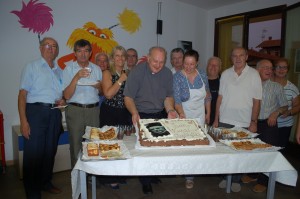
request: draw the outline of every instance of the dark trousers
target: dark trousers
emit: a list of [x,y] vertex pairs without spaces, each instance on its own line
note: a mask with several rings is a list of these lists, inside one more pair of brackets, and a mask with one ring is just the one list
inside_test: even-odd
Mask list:
[[276,125],[272,127],[268,125],[267,120],[267,119],[265,120],[259,120],[257,124],[257,133],[259,134],[258,137],[259,138],[264,142],[265,142],[274,146],[278,146],[279,142],[279,130],[277,124]]
[[[259,138],[264,142],[265,142],[274,146],[278,146],[279,140],[279,130],[277,124],[276,125],[272,127],[268,125],[267,120],[266,118],[266,120],[258,121],[257,127],[258,137]],[[268,184],[268,177],[263,174],[258,174],[258,178],[257,183],[260,184],[267,186]]]
[[292,126],[288,127],[280,127],[279,129],[279,133],[278,146],[283,147],[287,147],[288,143],[289,143],[289,139],[291,132]]
[[26,104],[26,114],[27,118],[30,128],[30,135],[28,140],[24,138],[23,172],[23,181],[27,198],[28,199],[41,199],[41,189],[53,186],[51,183],[54,163],[55,155],[56,155],[59,137],[62,129],[61,126],[62,117],[61,113],[59,109],[53,109],[44,106],[31,104]]
[[[163,111],[155,113],[145,113],[139,112],[139,115],[141,119],[160,119],[167,118],[167,115],[165,111],[163,109]],[[139,178],[142,185],[148,185],[152,182],[156,180],[152,179],[155,177],[145,176],[143,176]]]

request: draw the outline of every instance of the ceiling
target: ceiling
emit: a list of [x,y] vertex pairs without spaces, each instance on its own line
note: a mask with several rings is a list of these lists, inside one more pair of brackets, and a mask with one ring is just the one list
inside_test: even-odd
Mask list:
[[178,1],[189,4],[196,6],[205,10],[208,10],[224,6],[241,2],[248,1],[246,0],[178,0]]

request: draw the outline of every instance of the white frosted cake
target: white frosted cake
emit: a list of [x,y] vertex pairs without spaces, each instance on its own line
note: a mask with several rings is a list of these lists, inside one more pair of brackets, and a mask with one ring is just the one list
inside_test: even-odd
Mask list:
[[141,146],[145,146],[149,147],[154,146],[181,146],[202,145],[209,145],[209,141],[206,135],[195,120],[191,119],[162,119],[158,120],[152,119],[139,119],[139,141]]

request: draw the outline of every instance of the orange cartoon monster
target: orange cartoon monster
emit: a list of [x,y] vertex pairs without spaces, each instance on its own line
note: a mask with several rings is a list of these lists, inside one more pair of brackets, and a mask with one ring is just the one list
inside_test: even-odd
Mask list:
[[[84,24],[83,28],[79,28],[74,30],[70,36],[67,42],[67,46],[71,49],[73,49],[74,44],[77,40],[82,39],[88,40],[92,46],[92,55],[90,59],[92,61],[94,61],[94,57],[97,53],[102,52],[109,54],[114,47],[118,45],[117,41],[115,41],[113,37],[113,33],[111,29],[119,25],[125,30],[131,34],[137,31],[141,26],[141,21],[138,15],[133,11],[125,8],[123,12],[118,16],[119,24],[114,25],[109,28],[102,29],[98,27],[92,22],[88,22]],[[64,56],[58,59],[58,64],[63,70],[65,67],[67,62],[71,61],[71,60],[75,61],[74,52]]]

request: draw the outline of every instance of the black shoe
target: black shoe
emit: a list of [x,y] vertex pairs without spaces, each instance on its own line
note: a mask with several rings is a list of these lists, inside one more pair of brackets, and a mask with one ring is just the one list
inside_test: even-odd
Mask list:
[[162,182],[159,178],[155,177],[154,177],[151,179],[151,183],[158,184]]
[[143,185],[142,189],[144,194],[146,195],[153,194],[153,192],[151,184],[146,184],[148,185]]

